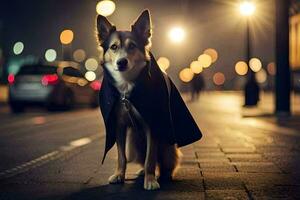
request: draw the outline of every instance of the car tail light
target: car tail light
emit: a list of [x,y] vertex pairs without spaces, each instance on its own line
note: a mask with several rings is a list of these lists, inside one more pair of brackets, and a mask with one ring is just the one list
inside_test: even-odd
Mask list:
[[101,86],[101,82],[99,81],[94,81],[90,83],[90,85],[92,89],[97,91],[100,90]]
[[44,86],[50,85],[54,85],[58,83],[58,78],[57,74],[48,74],[43,76],[41,81]]
[[8,83],[10,84],[14,84],[15,80],[15,78],[14,74],[9,74],[8,77]]

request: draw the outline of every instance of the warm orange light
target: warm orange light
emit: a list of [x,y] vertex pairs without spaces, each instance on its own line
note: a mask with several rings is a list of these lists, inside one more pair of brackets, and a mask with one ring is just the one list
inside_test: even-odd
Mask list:
[[263,68],[255,74],[257,82],[263,84],[261,83],[265,83],[267,79],[267,73],[266,72]]
[[200,65],[204,68],[208,68],[212,63],[212,59],[211,56],[206,54],[203,54],[199,56],[198,59],[198,61],[202,64]]
[[241,2],[239,9],[240,7],[240,13],[245,16],[249,16],[253,15],[256,9],[256,8],[253,2],[246,1],[242,3]]
[[235,70],[237,74],[242,76],[247,74],[248,70],[248,66],[246,62],[242,61],[238,61],[240,62],[237,62],[235,66]]
[[204,52],[204,54],[205,54],[209,55],[212,59],[212,63],[216,62],[216,61],[218,58],[218,53],[215,49],[209,48],[210,49],[206,49]]
[[219,72],[218,72],[214,74],[213,79],[214,84],[219,86],[224,84],[225,82],[225,75],[223,73]]
[[77,50],[73,52],[73,57],[76,62],[83,62],[85,60],[86,56],[86,54],[84,50],[82,49],[77,49]]
[[73,41],[74,37],[74,34],[72,30],[66,30],[62,31],[60,35],[60,39],[61,43],[67,45],[65,44],[69,44]]
[[104,1],[99,1],[96,6],[96,10],[99,15],[107,16],[111,15],[115,11],[116,7],[115,3],[113,1],[109,0],[102,0]]
[[268,73],[273,76],[276,74],[276,66],[274,62],[272,62],[268,64],[267,67]]
[[170,62],[168,58],[164,57],[160,57],[157,61],[157,63],[162,71],[166,71],[169,67],[170,66]]
[[262,64],[260,60],[257,58],[252,58],[251,60],[250,58],[249,65],[250,67],[253,72],[257,72],[260,71],[261,67],[262,69]]
[[193,73],[198,74],[202,72],[203,70],[203,69],[200,62],[198,61],[193,61],[190,65],[190,67],[193,72]]
[[184,69],[180,71],[179,76],[180,80],[187,83],[188,82],[190,82],[193,78],[194,74],[190,68],[184,68]]

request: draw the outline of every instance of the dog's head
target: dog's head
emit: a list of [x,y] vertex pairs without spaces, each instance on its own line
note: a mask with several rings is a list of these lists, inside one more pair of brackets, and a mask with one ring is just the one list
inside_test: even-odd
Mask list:
[[144,10],[131,27],[131,31],[117,31],[115,26],[110,23],[106,17],[98,15],[97,19],[97,23],[98,39],[100,45],[103,49],[103,57],[104,65],[111,74],[115,77],[119,77],[124,79],[130,81],[134,80],[142,69],[146,66],[146,63],[149,58],[148,52],[151,45],[151,41],[150,40],[152,32],[150,15],[148,10]]

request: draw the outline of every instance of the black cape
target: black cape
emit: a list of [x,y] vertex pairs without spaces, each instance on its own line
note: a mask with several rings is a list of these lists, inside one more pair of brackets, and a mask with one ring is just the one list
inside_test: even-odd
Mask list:
[[[142,70],[128,99],[137,110],[149,126],[152,133],[161,141],[171,144],[175,144],[180,147],[190,144],[200,139],[202,136],[201,132],[198,127],[175,86],[169,77],[164,77],[164,76],[152,54],[151,53],[151,58],[144,70]],[[121,96],[113,84],[113,80],[109,73],[104,66],[104,75],[100,92],[99,93],[99,101],[101,112],[103,117],[106,130],[106,140],[105,149],[102,161],[103,163],[107,153],[113,146],[116,140],[116,134],[115,125],[111,119],[111,112],[116,102],[121,101]],[[167,81],[169,81],[169,86],[170,91],[168,90]]]

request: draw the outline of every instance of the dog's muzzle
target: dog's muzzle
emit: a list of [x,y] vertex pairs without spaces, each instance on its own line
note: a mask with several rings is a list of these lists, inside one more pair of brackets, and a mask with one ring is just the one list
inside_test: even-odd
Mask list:
[[122,58],[117,61],[118,70],[121,71],[125,71],[128,67],[128,60],[126,58]]

